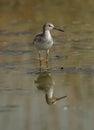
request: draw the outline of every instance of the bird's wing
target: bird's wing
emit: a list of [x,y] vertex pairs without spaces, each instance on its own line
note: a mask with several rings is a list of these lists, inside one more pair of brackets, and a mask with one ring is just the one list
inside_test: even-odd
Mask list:
[[42,38],[43,34],[39,34],[37,35],[36,35],[33,41],[33,45],[35,42],[42,42],[43,40],[43,36]]

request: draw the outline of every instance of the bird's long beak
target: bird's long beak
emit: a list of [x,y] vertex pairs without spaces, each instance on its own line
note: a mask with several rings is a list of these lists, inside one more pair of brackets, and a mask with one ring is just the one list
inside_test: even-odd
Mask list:
[[60,31],[64,32],[65,31],[57,27],[54,27],[54,29]]
[[68,96],[64,96],[62,97],[56,98],[56,101],[60,100],[67,97]]

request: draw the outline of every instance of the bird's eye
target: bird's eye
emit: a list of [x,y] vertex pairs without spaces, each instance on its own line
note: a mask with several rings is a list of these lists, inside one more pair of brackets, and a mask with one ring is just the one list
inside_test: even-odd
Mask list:
[[51,25],[48,26],[51,27]]

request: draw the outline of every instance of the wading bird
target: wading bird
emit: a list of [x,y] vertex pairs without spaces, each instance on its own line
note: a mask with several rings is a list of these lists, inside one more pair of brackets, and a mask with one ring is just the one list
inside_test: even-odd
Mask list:
[[52,29],[64,32],[62,29],[56,27],[52,24],[51,23],[47,23],[43,25],[43,29],[42,33],[39,34],[35,36],[33,43],[38,50],[39,51],[39,55],[40,69],[42,65],[41,52],[41,50],[45,50],[46,52],[46,66],[48,69],[48,57],[50,48],[53,46],[53,39],[50,32]]

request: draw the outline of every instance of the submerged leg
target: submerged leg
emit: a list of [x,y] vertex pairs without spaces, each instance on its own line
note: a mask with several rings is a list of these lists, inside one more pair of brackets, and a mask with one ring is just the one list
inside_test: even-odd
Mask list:
[[46,53],[46,66],[48,70],[48,62],[49,50],[47,50]]
[[42,63],[41,54],[39,50],[39,57],[40,69],[42,65]]

